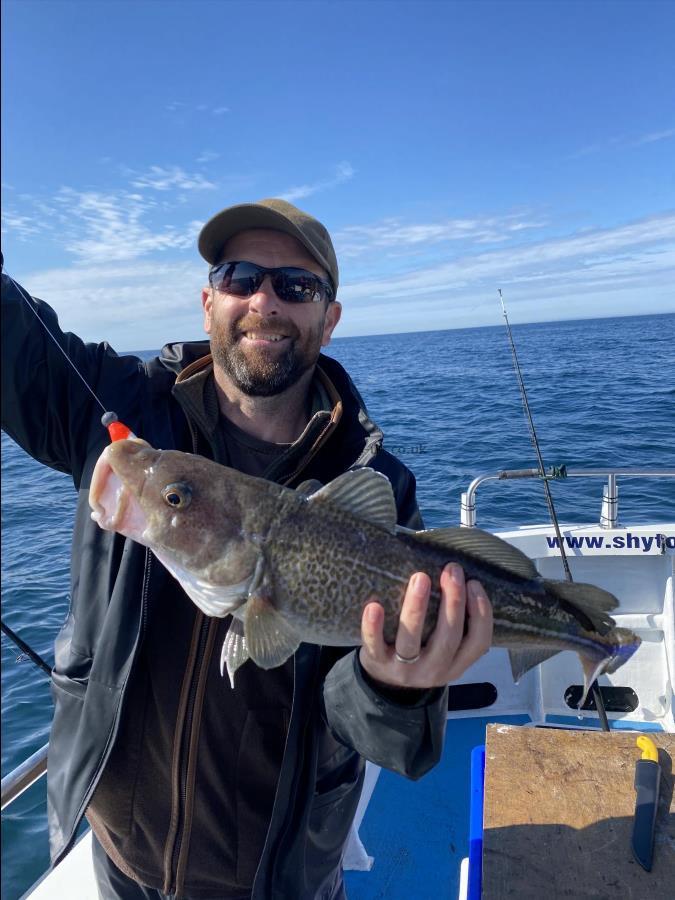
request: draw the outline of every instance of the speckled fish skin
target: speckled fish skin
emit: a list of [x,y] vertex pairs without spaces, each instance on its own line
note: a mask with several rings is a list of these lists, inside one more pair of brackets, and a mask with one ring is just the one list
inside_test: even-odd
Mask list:
[[[395,531],[393,518],[389,525],[367,520],[325,497],[325,489],[312,496],[248,476],[198,456],[174,451],[159,451],[138,443],[122,441],[108,447],[97,465],[91,489],[92,516],[102,527],[119,531],[150,547],[179,580],[198,605],[209,615],[239,614],[251,633],[270,611],[280,615],[301,641],[339,646],[360,645],[362,608],[375,594],[385,609],[385,641],[393,644],[406,587],[413,572],[427,572],[433,584],[424,630],[423,643],[435,627],[440,600],[438,584],[444,564],[457,561],[467,576],[481,581],[494,610],[494,644],[518,653],[540,653],[540,661],[562,650],[573,650],[580,654],[587,677],[618,668],[637,648],[640,639],[625,629],[618,629],[606,611],[617,604],[612,595],[591,586],[546,581],[538,576],[528,559],[496,537],[474,529],[451,529],[417,533]],[[182,507],[170,506],[165,495],[178,485],[188,499]],[[537,664],[529,658],[516,663],[511,658],[515,677]],[[111,478],[122,484],[111,507]],[[367,469],[369,481],[384,479],[389,495],[392,490],[384,477]],[[487,549],[484,559],[473,549],[476,542]],[[267,667],[265,653],[259,650],[255,661]],[[569,600],[574,599],[588,594],[588,606]],[[505,567],[489,557],[504,557]],[[279,664],[272,653],[270,664]]]

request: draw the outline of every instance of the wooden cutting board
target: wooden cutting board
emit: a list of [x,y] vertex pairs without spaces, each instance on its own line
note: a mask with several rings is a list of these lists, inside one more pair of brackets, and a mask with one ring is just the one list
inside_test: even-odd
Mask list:
[[486,740],[483,864],[483,899],[488,900],[510,897],[552,900],[559,897],[664,900],[675,897],[675,807],[673,803],[673,757],[675,753],[675,734],[648,733],[659,750],[661,769],[660,801],[657,817],[652,872],[646,872],[632,857],[631,838],[636,795],[634,788],[635,762],[642,757],[634,732],[602,732],[501,725],[488,725]]

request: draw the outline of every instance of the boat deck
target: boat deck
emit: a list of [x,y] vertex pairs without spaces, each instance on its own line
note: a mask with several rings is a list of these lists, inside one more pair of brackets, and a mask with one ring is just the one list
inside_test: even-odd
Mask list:
[[[470,759],[473,748],[484,743],[486,726],[490,723],[525,725],[531,721],[526,714],[449,719],[442,761],[420,781],[414,782],[388,771],[371,768],[370,779],[377,779],[359,829],[359,836],[366,853],[373,861],[369,871],[345,871],[345,881],[349,900],[434,900],[438,897],[455,898],[460,897],[460,867],[469,850]],[[90,832],[87,832],[63,862],[25,896],[24,900],[52,900],[67,897],[71,900],[98,900],[91,863]],[[662,730],[658,724],[614,721],[611,727],[617,729]],[[582,724],[573,717],[554,717],[565,727],[578,727]],[[586,718],[582,727],[599,725]]]
[[506,715],[501,717],[452,719],[448,724],[442,761],[420,781],[413,782],[387,771],[382,770],[358,833],[367,853],[374,860],[371,871],[346,871],[345,876],[348,897],[352,900],[403,900],[458,896],[461,860],[468,855],[469,834],[467,825],[469,817],[470,759],[472,748],[484,743],[486,725],[490,722],[524,724],[530,721],[527,715]]

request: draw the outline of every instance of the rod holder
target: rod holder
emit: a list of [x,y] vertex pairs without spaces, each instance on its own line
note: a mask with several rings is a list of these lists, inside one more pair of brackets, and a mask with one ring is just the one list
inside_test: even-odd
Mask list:
[[460,524],[464,527],[475,527],[476,517],[476,513],[475,496],[473,492],[462,492],[461,499]]
[[607,482],[604,486],[602,504],[600,518],[600,526],[607,529],[616,528],[618,524],[618,487],[616,475],[609,472]]

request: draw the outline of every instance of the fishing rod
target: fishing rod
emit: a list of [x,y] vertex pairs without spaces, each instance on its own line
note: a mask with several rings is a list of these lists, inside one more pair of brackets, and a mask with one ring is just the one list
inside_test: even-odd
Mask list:
[[8,638],[14,642],[17,647],[36,665],[51,677],[51,668],[47,662],[11,629],[6,625],[4,621],[0,619],[0,629]]
[[[555,507],[549,484],[549,477],[546,472],[534,422],[530,409],[527,394],[507,313],[501,289],[497,289],[499,296],[507,331],[516,375],[527,421],[531,441],[535,450],[538,462],[539,474],[542,480],[547,505],[556,536],[566,578],[571,583],[573,579],[567,557]],[[597,679],[591,685],[591,690],[603,731],[610,731],[604,703]]]

